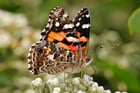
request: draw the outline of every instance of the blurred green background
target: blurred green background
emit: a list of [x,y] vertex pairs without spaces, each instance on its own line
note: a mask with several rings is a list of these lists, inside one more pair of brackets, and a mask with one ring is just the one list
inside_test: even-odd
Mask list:
[[140,26],[140,11],[134,12],[136,10],[140,7],[140,0],[0,0],[0,93],[31,93],[32,90],[30,82],[37,76],[32,75],[27,69],[27,58],[28,50],[32,43],[34,43],[39,40],[41,30],[44,28],[47,23],[49,13],[54,7],[59,6],[63,8],[67,11],[72,19],[82,7],[86,7],[89,9],[91,16],[91,32],[90,36],[89,52],[88,54],[92,56],[94,60],[90,66],[85,69],[85,73],[89,74],[89,75],[93,76],[94,81],[98,82],[100,86],[101,84],[105,89],[109,89],[113,92],[118,90],[121,91],[128,91],[128,93],[140,93]]

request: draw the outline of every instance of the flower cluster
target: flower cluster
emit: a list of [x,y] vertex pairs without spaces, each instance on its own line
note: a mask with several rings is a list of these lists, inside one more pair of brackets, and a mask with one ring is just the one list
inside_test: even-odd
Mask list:
[[[83,78],[78,77],[72,78],[68,78],[63,80],[59,80],[61,79],[55,77],[55,78],[48,79],[47,81],[41,82],[43,81],[39,78],[36,78],[36,79],[32,81],[32,85],[35,90],[35,93],[42,93],[39,91],[43,91],[47,90],[48,92],[46,93],[111,93],[111,91],[109,90],[105,90],[103,86],[99,86],[98,83],[93,81],[93,78],[85,74],[83,77]],[[117,91],[117,92],[114,93],[128,93],[126,92],[122,92]],[[47,85],[45,88],[44,85]]]

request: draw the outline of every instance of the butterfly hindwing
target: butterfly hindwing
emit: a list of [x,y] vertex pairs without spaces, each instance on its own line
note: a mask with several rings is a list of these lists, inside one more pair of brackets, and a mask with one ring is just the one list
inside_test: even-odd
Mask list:
[[37,42],[30,47],[28,57],[28,70],[35,75],[39,74],[40,73],[47,72],[45,73],[52,74],[59,73],[64,71],[71,72],[72,70],[72,66],[78,63],[76,63],[77,61],[77,57],[70,51],[63,48],[52,42],[47,41],[45,45],[40,41],[38,42]]

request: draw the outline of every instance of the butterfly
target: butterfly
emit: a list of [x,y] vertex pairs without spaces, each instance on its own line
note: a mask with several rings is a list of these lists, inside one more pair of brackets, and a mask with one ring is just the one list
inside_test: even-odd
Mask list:
[[49,18],[48,22],[46,26],[41,33],[41,36],[39,41],[35,43],[30,47],[27,59],[28,59],[28,69],[31,73],[36,74],[42,73],[45,72],[49,74],[53,74],[62,72],[77,73],[81,71],[81,70],[92,62],[92,58],[88,56],[87,55],[89,39],[90,29],[90,16],[89,12],[87,8],[82,8],[77,14],[76,16],[72,21],[69,17],[66,11],[62,8],[58,6],[52,10],[49,16]]

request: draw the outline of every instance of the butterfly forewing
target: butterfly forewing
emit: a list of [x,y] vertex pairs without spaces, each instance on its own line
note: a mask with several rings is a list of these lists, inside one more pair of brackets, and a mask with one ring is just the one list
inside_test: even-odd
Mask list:
[[87,53],[88,43],[89,39],[90,27],[90,16],[89,12],[87,8],[84,8],[80,11],[79,12],[73,20],[73,22],[75,25],[76,30],[78,35],[78,37],[80,41],[80,43],[82,50],[83,55],[86,55]]

